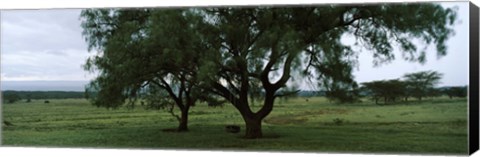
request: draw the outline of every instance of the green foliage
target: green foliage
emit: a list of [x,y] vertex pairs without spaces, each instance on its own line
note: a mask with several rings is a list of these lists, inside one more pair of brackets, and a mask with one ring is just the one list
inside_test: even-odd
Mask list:
[[144,93],[142,93],[141,98],[141,103],[146,103],[144,104],[147,110],[148,109],[159,110],[163,109],[169,111],[169,110],[173,110],[175,102],[174,103],[173,99],[170,99],[168,93],[163,90],[159,89],[161,88],[150,87],[145,89]]
[[97,92],[96,96],[92,98],[97,106],[116,107],[124,104],[126,99],[133,99],[138,98],[138,93],[144,88],[148,86],[157,86],[171,92],[170,96],[180,99],[188,99],[183,97],[185,92],[192,92],[194,81],[196,78],[196,72],[199,62],[199,53],[209,49],[200,47],[197,42],[201,42],[199,37],[191,30],[195,30],[201,26],[193,25],[191,29],[181,28],[189,25],[188,22],[194,22],[200,20],[197,16],[190,13],[189,10],[181,9],[153,10],[151,9],[130,9],[126,10],[122,9],[91,9],[82,11],[82,24],[86,38],[92,48],[96,48],[100,50],[97,55],[88,59],[85,68],[87,70],[100,72],[100,76],[94,81],[90,85],[86,92]]

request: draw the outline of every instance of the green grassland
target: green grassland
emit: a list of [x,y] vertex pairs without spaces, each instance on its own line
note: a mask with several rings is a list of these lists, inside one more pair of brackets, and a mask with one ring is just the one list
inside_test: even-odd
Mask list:
[[[303,98],[297,98],[286,101],[277,101],[273,111],[264,121],[262,126],[265,138],[252,140],[242,139],[244,124],[239,113],[230,105],[214,108],[199,104],[191,109],[189,115],[189,132],[180,133],[161,131],[164,129],[177,127],[178,122],[168,113],[161,110],[145,110],[141,106],[133,109],[121,108],[115,110],[100,108],[90,105],[88,101],[83,99],[52,99],[48,105],[39,100],[28,103],[20,102],[12,104],[2,104],[3,119],[11,122],[14,126],[2,126],[2,144],[10,146],[72,147],[169,149],[224,150],[311,152],[352,152],[436,154],[467,154],[468,139],[467,124],[467,99],[459,99],[437,98],[428,100],[379,106],[367,100],[361,103],[349,104],[335,104],[322,97],[315,97],[307,101]],[[224,125],[234,124],[242,126],[242,132],[235,134],[225,132]]]

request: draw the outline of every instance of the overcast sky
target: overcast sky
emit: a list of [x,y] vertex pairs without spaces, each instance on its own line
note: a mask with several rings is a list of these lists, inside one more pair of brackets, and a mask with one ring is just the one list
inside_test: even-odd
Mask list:
[[[52,10],[10,10],[1,12],[0,42],[1,52],[1,81],[64,80],[91,80],[93,76],[82,69],[81,65],[85,62],[86,58],[92,54],[87,52],[87,46],[81,34],[82,30],[80,26],[79,15],[81,10],[69,9],[56,9]],[[388,64],[383,65],[379,67],[373,67],[371,53],[364,51],[359,57],[360,65],[354,74],[358,82],[362,82],[375,80],[399,78],[406,73],[428,70],[435,70],[444,74],[444,78],[441,85],[450,86],[455,85],[464,85],[468,84],[468,45],[469,41],[468,20],[468,2],[451,2],[443,4],[446,6],[459,6],[458,14],[460,22],[455,25],[456,34],[448,42],[448,54],[438,59],[436,55],[435,49],[429,49],[426,64],[412,63],[401,60],[400,52],[396,52],[396,60]]]
[[87,46],[81,34],[82,30],[80,26],[79,16],[80,10],[10,10],[1,12],[1,43],[1,80],[87,80],[92,78],[81,67],[89,54],[87,51]]
[[[406,73],[430,70],[434,70],[443,74],[441,86],[462,86],[468,84],[469,74],[469,13],[468,2],[447,2],[441,4],[445,7],[458,7],[458,17],[459,21],[454,27],[455,35],[448,40],[447,43],[448,48],[447,55],[439,58],[437,56],[437,52],[433,45],[427,49],[427,62],[424,64],[408,62],[401,59],[401,54],[398,50],[394,53],[396,58],[393,62],[374,68],[372,63],[373,58],[370,52],[362,53],[359,57],[360,65],[356,72],[354,73],[358,82],[365,82],[373,80],[389,79],[393,79],[401,77]],[[420,45],[420,49],[424,46]]]

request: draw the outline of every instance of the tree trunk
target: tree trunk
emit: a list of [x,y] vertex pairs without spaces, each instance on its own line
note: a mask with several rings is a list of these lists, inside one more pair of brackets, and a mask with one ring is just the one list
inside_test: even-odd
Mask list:
[[183,132],[188,131],[188,108],[181,110],[181,115],[178,128],[177,131],[179,132]]
[[262,107],[257,113],[252,113],[250,109],[247,110],[247,112],[241,113],[246,125],[245,138],[249,139],[253,139],[262,138],[263,136],[261,125],[262,125],[262,121],[266,116],[270,114],[273,109],[274,102],[275,98],[274,94],[276,90],[275,89],[271,89],[267,87],[263,106]]
[[262,119],[258,118],[244,118],[245,123],[246,125],[245,138],[249,139],[253,139],[262,138],[262,136],[263,136],[261,127]]

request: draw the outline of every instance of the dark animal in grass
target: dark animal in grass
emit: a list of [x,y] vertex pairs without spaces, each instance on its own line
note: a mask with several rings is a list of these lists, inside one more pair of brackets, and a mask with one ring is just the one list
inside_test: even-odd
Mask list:
[[240,132],[240,126],[234,125],[227,125],[225,128],[226,132],[232,133],[236,133]]
[[51,103],[47,100],[45,100],[44,103]]
[[13,126],[13,124],[12,123],[7,121],[3,121],[4,125],[7,126]]

